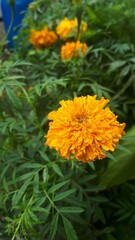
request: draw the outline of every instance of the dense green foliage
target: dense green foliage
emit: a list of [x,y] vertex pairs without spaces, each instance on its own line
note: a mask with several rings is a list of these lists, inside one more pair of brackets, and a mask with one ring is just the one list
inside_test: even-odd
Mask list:
[[[3,240],[25,239],[30,240],[39,239],[54,240],[122,240],[134,240],[135,236],[135,193],[134,182],[135,174],[134,159],[135,155],[134,142],[135,129],[134,125],[135,119],[135,35],[135,14],[134,10],[135,4],[134,0],[114,0],[110,1],[100,0],[95,1],[85,0],[79,1],[59,0],[55,1],[35,0],[33,8],[29,8],[21,30],[15,41],[15,48],[11,50],[1,50],[0,73],[0,165],[1,172],[0,177],[0,232]],[[100,98],[104,97],[110,99],[109,107],[118,115],[119,122],[126,122],[126,133],[112,155],[110,152],[105,160],[85,164],[74,160],[68,161],[59,157],[57,152],[48,148],[44,143],[48,128],[48,121],[47,116],[49,112],[58,108],[60,99],[71,99],[76,96],[89,95],[95,94]],[[71,19],[77,16],[78,22],[82,19],[88,23],[88,30],[82,37],[89,47],[86,56],[66,62],[62,61],[60,55],[60,48],[63,43],[60,39],[54,46],[40,50],[30,44],[29,39],[31,29],[42,29],[46,24],[53,29],[65,16]]]

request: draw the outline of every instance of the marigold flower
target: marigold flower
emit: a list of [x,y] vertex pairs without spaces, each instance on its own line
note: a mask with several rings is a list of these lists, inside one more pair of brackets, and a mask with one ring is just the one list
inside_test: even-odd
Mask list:
[[74,98],[73,100],[61,101],[60,102],[61,107],[56,111],[49,112],[48,119],[53,121],[49,123],[49,130],[47,136],[44,137],[47,138],[46,144],[51,148],[55,148],[59,153],[59,155],[69,160],[72,153],[76,159],[83,162],[88,162],[93,161],[97,159],[102,159],[106,157],[105,151],[115,151],[116,145],[119,141],[121,137],[124,133],[125,123],[120,124],[117,120],[117,116],[111,111],[109,107],[104,108],[109,101],[103,97],[99,100],[96,99],[96,96],[81,96],[83,97]]
[[80,57],[80,56],[85,54],[88,48],[88,46],[84,43],[82,43],[79,41],[75,42],[68,42],[64,45],[61,48],[61,58],[64,60],[70,60],[73,56],[77,58]]
[[32,43],[35,47],[40,49],[41,47],[46,46],[44,47],[49,47],[57,41],[57,36],[54,31],[50,31],[47,26],[45,27],[43,28],[45,29],[39,30],[32,30],[31,33],[30,40],[29,38],[30,43]]
[[[57,27],[56,30],[57,34],[59,35],[61,39],[65,40],[70,37],[74,37],[73,36],[75,37],[77,35],[77,31],[78,23],[77,18],[72,19],[74,20],[69,20],[66,16],[60,23]],[[85,32],[87,28],[87,23],[85,21],[81,21],[80,33],[81,32]]]

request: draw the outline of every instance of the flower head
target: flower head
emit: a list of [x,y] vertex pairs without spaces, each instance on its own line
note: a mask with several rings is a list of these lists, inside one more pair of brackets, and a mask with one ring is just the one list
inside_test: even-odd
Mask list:
[[104,108],[109,101],[103,97],[99,100],[96,99],[96,96],[81,96],[83,97],[74,98],[73,100],[61,101],[60,102],[61,107],[56,111],[50,112],[48,118],[53,121],[49,123],[49,129],[48,133],[46,137],[47,139],[46,144],[51,148],[55,148],[59,153],[59,155],[65,158],[70,159],[70,155],[74,154],[75,159],[84,162],[88,162],[93,161],[97,159],[102,159],[106,157],[105,151],[115,151],[116,145],[119,141],[121,137],[124,133],[125,123],[120,124],[117,120],[117,116],[111,111],[109,107]]
[[[57,27],[56,30],[57,34],[59,35],[61,39],[65,40],[70,37],[74,37],[73,36],[75,37],[77,35],[77,31],[78,23],[77,18],[72,19],[74,20],[69,20],[66,16],[60,23]],[[85,32],[87,28],[87,23],[85,21],[81,21],[80,33],[81,32]]]
[[47,26],[45,27],[41,30],[32,30],[31,33],[30,40],[29,38],[30,43],[32,43],[35,47],[40,49],[41,48],[44,46],[47,47],[49,47],[57,41],[57,36],[54,31],[50,31]]
[[80,57],[80,56],[85,54],[88,48],[88,46],[84,43],[82,43],[79,41],[75,42],[68,42],[64,45],[61,48],[61,58],[64,60],[69,60],[73,57],[77,57],[76,58]]

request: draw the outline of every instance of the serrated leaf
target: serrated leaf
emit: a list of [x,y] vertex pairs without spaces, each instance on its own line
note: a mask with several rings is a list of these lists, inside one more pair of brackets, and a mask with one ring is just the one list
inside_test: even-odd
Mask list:
[[42,207],[35,207],[37,208],[33,209],[35,213],[37,211],[38,212],[45,213],[49,213],[50,211]]
[[20,181],[25,180],[29,178],[32,178],[35,174],[35,172],[33,171],[31,172],[29,172],[17,178],[17,181]]
[[29,178],[21,187],[13,196],[12,200],[12,204],[13,208],[14,208],[22,197],[25,192],[25,191],[30,184],[31,182],[31,178]]
[[126,62],[125,60],[118,60],[110,64],[110,67],[108,71],[111,72],[115,71],[116,70],[127,63]]
[[36,215],[32,210],[28,209],[27,211],[29,212],[27,212],[30,217],[32,220],[33,221],[36,223],[40,222],[39,221],[39,220]]
[[51,187],[48,191],[48,193],[52,193],[58,190],[70,181],[67,180],[62,182],[61,182]]
[[130,61],[134,63],[135,63],[135,57],[131,57],[133,58],[130,58]]
[[50,160],[46,153],[42,152],[44,151],[39,151],[40,155],[45,161],[50,162]]
[[95,174],[90,174],[92,175],[85,176],[79,179],[78,182],[82,184],[83,183],[87,182],[96,178],[98,176]]
[[120,74],[120,77],[124,77],[128,74],[131,69],[131,67],[132,66],[128,65],[127,66],[123,68]]
[[10,164],[8,164],[8,165],[4,167],[0,175],[0,183],[1,181],[4,177],[4,176],[10,167]]
[[67,218],[63,217],[62,218],[63,222],[66,234],[67,238],[67,240],[78,240],[78,238],[73,226],[69,220]]
[[60,212],[65,213],[80,213],[84,212],[84,209],[79,207],[62,207],[58,210],[60,210]]
[[48,182],[49,175],[48,172],[48,168],[46,166],[43,171],[43,182],[46,183]]
[[106,221],[102,208],[98,207],[96,213],[98,217],[104,225],[105,223],[106,225]]
[[39,174],[37,173],[34,178],[33,183],[33,192],[36,193],[39,191]]
[[57,212],[53,218],[53,220],[51,226],[50,235],[50,239],[53,240],[56,234],[57,230],[58,223],[59,217],[59,213]]
[[3,179],[3,187],[6,192],[9,192],[9,187],[5,177]]
[[96,196],[94,197],[90,197],[90,201],[98,202],[101,203],[99,202],[103,203],[101,202],[107,202],[109,200],[105,197],[100,196]]
[[64,177],[62,172],[56,163],[52,163],[52,167],[56,174],[57,173],[60,177]]
[[130,150],[129,150],[125,147],[119,144],[117,144],[116,148],[125,152],[129,154],[132,154]]
[[95,166],[93,162],[89,162],[88,165],[94,170],[95,170]]
[[20,100],[10,88],[8,88],[10,87],[6,88],[6,93],[9,99],[13,104],[15,106],[18,108],[21,108],[22,105]]
[[120,222],[126,219],[131,217],[132,214],[129,210],[128,212],[126,210],[126,212],[121,214],[123,215],[121,216],[116,220],[119,222]]
[[59,194],[58,194],[54,197],[53,201],[59,201],[67,197],[76,191],[76,189],[70,189],[72,190],[68,190]]
[[39,169],[43,167],[44,167],[44,165],[37,163],[33,163],[27,162],[29,163],[25,163],[23,164],[18,168],[19,170],[24,169],[32,168],[33,169]]
[[35,91],[39,97],[40,95],[41,97],[42,88],[41,90],[41,85],[37,84],[35,87]]
[[113,156],[113,154],[109,152],[108,152],[106,155],[108,158],[114,161],[118,160]]

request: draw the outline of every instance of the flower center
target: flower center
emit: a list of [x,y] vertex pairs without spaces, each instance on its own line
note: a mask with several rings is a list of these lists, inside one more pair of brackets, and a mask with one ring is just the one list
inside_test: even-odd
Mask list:
[[87,118],[85,117],[81,117],[77,119],[79,120],[78,121],[81,123],[87,120]]

